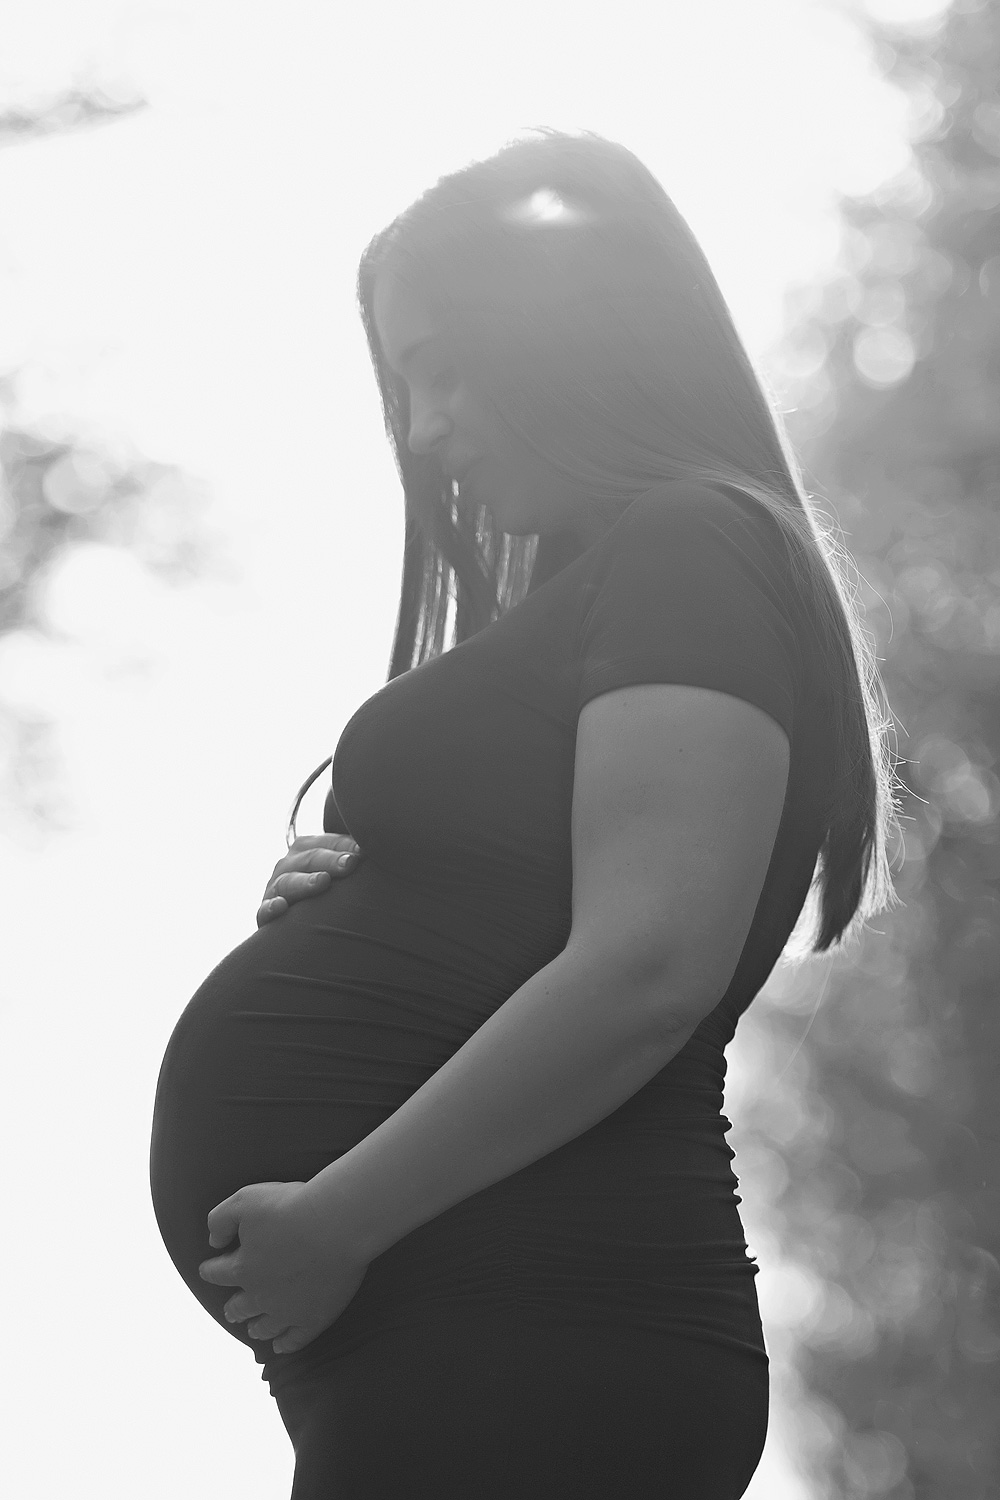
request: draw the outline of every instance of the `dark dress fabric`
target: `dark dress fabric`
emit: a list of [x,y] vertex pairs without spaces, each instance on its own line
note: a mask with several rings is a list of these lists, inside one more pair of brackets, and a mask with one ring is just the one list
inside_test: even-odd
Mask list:
[[[779,527],[753,500],[727,488],[671,483],[639,496],[606,534],[475,637],[387,683],[348,721],[335,751],[327,830],[349,830],[367,855],[355,873],[252,934],[211,972],[182,1013],[163,1058],[154,1111],[150,1173],[155,1214],[170,1257],[196,1297],[227,1332],[253,1348],[296,1449],[294,1500],[401,1500],[405,1497],[577,1500],[613,1496],[738,1500],[758,1463],[767,1425],[768,1362],[723,1111],[724,1051],[742,1014],[773,968],[802,909],[817,858],[831,725],[825,722],[810,624],[796,598]],[[783,816],[755,920],[727,994],[675,1057],[625,1104],[574,1140],[417,1228],[376,1259],[344,1314],[304,1351],[283,1357],[222,1319],[230,1289],[205,1285],[196,1270],[209,1253],[207,1212],[244,1183],[308,1179],[368,1135],[443,1065],[502,1003],[567,944],[571,919],[571,813],[576,727],[582,705],[604,692],[635,683],[686,683],[717,689],[759,706],[789,735],[792,759]]]

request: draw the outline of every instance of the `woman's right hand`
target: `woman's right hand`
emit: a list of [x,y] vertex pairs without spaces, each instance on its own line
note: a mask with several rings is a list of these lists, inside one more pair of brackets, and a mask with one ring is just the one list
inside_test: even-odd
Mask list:
[[[349,834],[324,834],[297,837],[287,853],[275,866],[264,892],[257,914],[257,928],[283,914],[294,901],[321,894],[330,888],[331,881],[349,875],[364,857],[357,843]],[[343,867],[340,862],[345,855],[353,856]]]

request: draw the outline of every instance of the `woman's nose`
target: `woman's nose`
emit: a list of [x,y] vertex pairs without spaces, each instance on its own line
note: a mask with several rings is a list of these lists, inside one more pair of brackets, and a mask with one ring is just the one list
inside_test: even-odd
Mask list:
[[448,435],[450,424],[447,418],[439,412],[431,410],[421,412],[411,411],[408,444],[411,451],[419,455],[427,455],[440,446]]

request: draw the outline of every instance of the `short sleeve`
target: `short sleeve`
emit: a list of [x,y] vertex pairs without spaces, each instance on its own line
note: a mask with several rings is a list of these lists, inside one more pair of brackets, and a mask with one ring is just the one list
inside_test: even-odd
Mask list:
[[600,544],[582,612],[579,646],[580,665],[577,712],[591,699],[616,688],[642,683],[675,683],[715,689],[751,702],[775,719],[791,739],[801,668],[785,556],[778,524],[750,497],[739,501],[704,484],[669,483],[645,493],[632,503]]

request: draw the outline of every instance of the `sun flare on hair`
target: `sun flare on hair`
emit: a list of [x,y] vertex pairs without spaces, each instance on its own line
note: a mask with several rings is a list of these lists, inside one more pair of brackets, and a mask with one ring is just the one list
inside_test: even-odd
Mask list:
[[556,190],[549,188],[539,188],[526,198],[520,199],[506,211],[505,217],[513,222],[575,225],[583,222],[587,216],[580,208],[569,205]]

